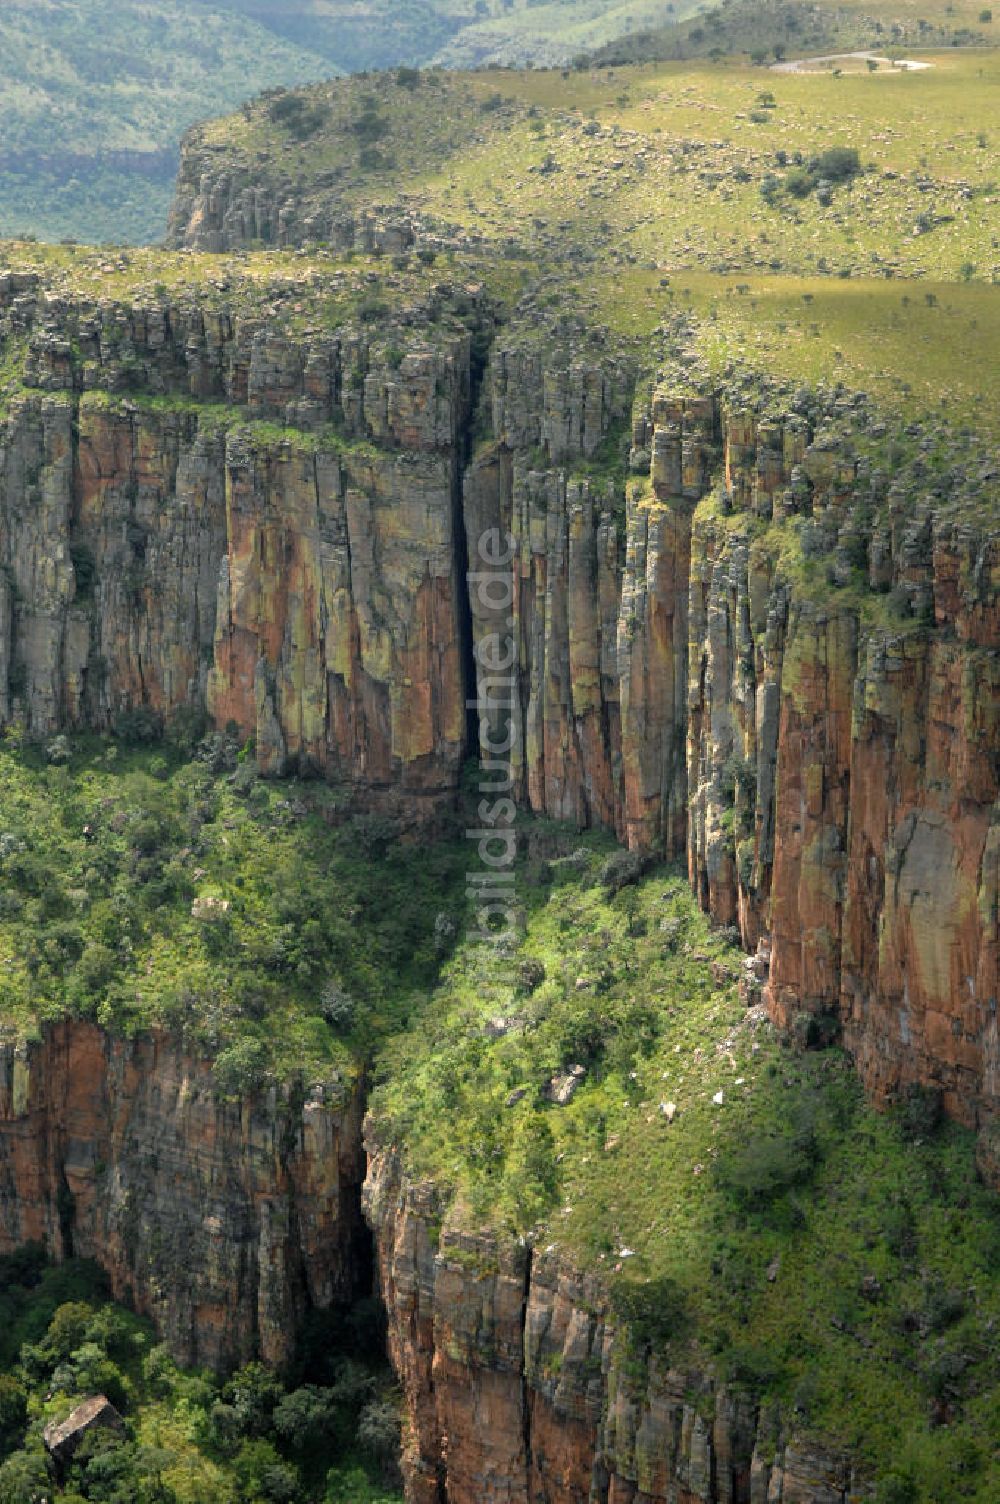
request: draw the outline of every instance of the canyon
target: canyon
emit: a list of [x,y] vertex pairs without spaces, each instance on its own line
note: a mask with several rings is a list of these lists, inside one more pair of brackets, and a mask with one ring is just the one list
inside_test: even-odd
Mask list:
[[[0,276],[0,327],[23,357],[0,443],[0,720],[37,739],[144,716],[158,731],[195,712],[254,745],[262,774],[316,774],[349,786],[355,804],[429,820],[453,802],[465,758],[476,753],[465,702],[491,692],[476,652],[497,630],[515,641],[515,703],[483,714],[482,738],[514,724],[513,792],[526,811],[612,832],[634,852],[684,861],[698,902],[745,946],[745,996],[805,1046],[841,1035],[871,1095],[885,1104],[920,1085],[977,1134],[982,1174],[1000,1184],[997,981],[1000,964],[1000,542],[986,521],[945,504],[902,462],[890,474],[865,441],[873,420],[863,400],[779,391],[764,408],[732,389],[641,381],[633,354],[550,348],[526,327],[505,327],[481,286],[440,283],[415,312],[293,335],[269,319],[217,312],[195,299],[88,303],[52,293],[34,274]],[[341,1081],[317,1096],[219,1101],[204,1064],[166,1037],[117,1038],[70,1019],[0,1054],[0,1191],[4,1250],[31,1240],[95,1257],[186,1362],[282,1361],[304,1309],[351,1299],[359,1284],[363,1087]],[[364,1205],[408,1411],[407,1481],[413,1503],[842,1504],[870,1496],[847,1458],[817,1450],[707,1375],[649,1369],[637,1380],[618,1362],[605,1293],[556,1258],[449,1227],[431,1186],[409,1181],[401,1152],[369,1122]],[[466,582],[479,538],[494,533],[513,541],[513,606],[489,607]]]

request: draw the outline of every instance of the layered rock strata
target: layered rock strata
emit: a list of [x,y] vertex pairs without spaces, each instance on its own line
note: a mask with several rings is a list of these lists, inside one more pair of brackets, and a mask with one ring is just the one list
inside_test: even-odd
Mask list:
[[396,1152],[381,1145],[371,1124],[364,1210],[375,1231],[379,1275],[388,1310],[390,1352],[404,1388],[410,1425],[405,1460],[408,1499],[414,1504],[679,1504],[857,1504],[871,1495],[848,1461],[787,1435],[779,1418],[717,1387],[704,1375],[661,1370],[649,1359],[642,1376],[620,1364],[603,1289],[548,1256],[511,1244],[449,1230],[433,1188],[408,1182]]
[[[634,421],[631,468],[643,471],[621,498],[595,468],[585,428],[568,440],[526,420],[510,400],[509,360],[494,370],[494,442],[479,451],[465,479],[466,528],[470,541],[491,526],[510,533],[513,550],[514,704],[487,710],[485,733],[498,745],[511,718],[515,790],[525,805],[551,816],[612,827],[632,848],[686,855],[692,884],[705,908],[756,954],[748,984],[765,984],[773,1018],[813,1040],[842,1031],[871,1091],[888,1100],[914,1082],[941,1091],[947,1111],[984,1134],[984,1164],[993,1162],[998,1082],[1000,726],[1000,546],[987,529],[905,496],[856,452],[847,433],[815,428],[798,412],[768,423],[712,400],[658,396]],[[472,595],[476,642],[506,630],[503,610],[486,608]],[[489,675],[480,674],[480,700],[489,700]]]
[[[191,707],[255,740],[264,772],[317,769],[367,788],[437,793],[453,788],[465,746],[462,577],[457,569],[459,462],[471,395],[470,334],[454,326],[390,347],[392,335],[347,330],[301,342],[186,307],[173,311],[110,307],[73,313],[45,306],[38,287],[6,281],[8,338],[25,337],[25,391],[13,402],[0,450],[0,721],[17,718],[33,736],[68,727],[111,728],[125,715],[142,712],[163,726]],[[126,372],[136,397],[115,397]],[[66,337],[56,339],[54,321],[69,319]]]
[[350,1301],[365,1276],[358,1196],[364,1169],[361,1136],[362,1091],[357,1083],[331,1082],[306,1097],[285,1089],[235,1103],[218,1099],[209,1063],[187,1056],[176,1040],[160,1035],[115,1040],[91,1024],[69,1021],[48,1027],[38,1045],[0,1046],[0,1252],[38,1242],[56,1259],[71,1254],[95,1259],[109,1274],[114,1295],[152,1317],[176,1356],[185,1363],[224,1367],[258,1356],[277,1364],[290,1357],[300,1319],[309,1307]]

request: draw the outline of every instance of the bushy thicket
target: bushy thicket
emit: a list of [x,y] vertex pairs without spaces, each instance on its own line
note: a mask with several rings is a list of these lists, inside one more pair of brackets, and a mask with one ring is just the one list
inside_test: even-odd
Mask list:
[[[283,1376],[253,1362],[226,1379],[180,1370],[145,1322],[109,1301],[104,1277],[94,1266],[75,1260],[53,1269],[37,1248],[0,1260],[0,1313],[9,1318],[0,1334],[0,1504],[35,1504],[42,1497],[71,1504],[190,1504],[209,1499],[229,1504],[393,1504],[399,1485],[400,1411],[398,1397],[378,1356],[383,1346],[379,1307],[363,1303],[351,1313],[314,1314],[301,1337],[299,1362]],[[96,1429],[86,1437],[63,1474],[56,1476],[46,1459],[41,1434],[46,1423],[66,1416],[81,1400],[97,1392],[107,1396],[125,1420],[124,1435]]]

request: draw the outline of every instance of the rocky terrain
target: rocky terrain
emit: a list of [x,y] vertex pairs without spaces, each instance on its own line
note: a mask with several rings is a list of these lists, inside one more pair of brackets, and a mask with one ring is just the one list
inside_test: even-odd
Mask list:
[[279,1090],[260,1101],[229,1105],[218,1100],[208,1062],[185,1056],[175,1039],[155,1036],[131,1043],[112,1039],[92,1025],[69,1020],[48,1030],[38,1046],[4,1047],[0,1072],[0,1200],[3,1206],[2,1253],[36,1242],[55,1256],[95,1258],[108,1272],[113,1292],[153,1318],[179,1360],[191,1366],[231,1367],[256,1355],[275,1365],[289,1359],[294,1331],[307,1307],[349,1300],[364,1285],[356,1201],[364,1169],[360,1152],[360,1094],[356,1088],[318,1090],[309,1101]]
[[[404,1473],[411,1504],[835,1504],[989,1497],[998,1462],[986,1419],[996,1257],[986,1185],[1000,1187],[1000,559],[996,446],[996,196],[974,111],[997,82],[994,55],[906,78],[773,76],[773,94],[750,70],[388,77],[270,97],[189,137],[164,253],[5,246],[0,274],[0,725],[12,763],[9,830],[1,833],[0,965],[9,996],[0,1055],[0,1253],[37,1241],[54,1257],[92,1256],[186,1364],[286,1363],[301,1319],[364,1293],[372,1253],[405,1404]],[[390,866],[416,842],[453,841],[477,757],[507,737],[520,867],[517,930],[498,977],[474,958],[448,877]],[[339,830],[375,874],[330,908],[303,846]],[[510,539],[512,600],[492,604],[473,587],[482,538]],[[27,786],[48,788],[65,836],[43,845]],[[511,643],[512,694],[491,705],[493,634]],[[173,928],[129,907],[135,885],[155,887]],[[419,916],[379,915],[402,880],[418,890]],[[267,841],[283,893],[253,886]],[[901,123],[928,118],[920,161]],[[887,1437],[893,1404],[916,1440]],[[338,945],[356,934],[351,989]],[[113,786],[118,749],[142,747]],[[305,779],[279,810],[273,787]]]
[[[951,494],[914,447],[884,469],[879,425],[863,399],[770,393],[766,412],[740,401],[738,387],[680,394],[641,382],[634,349],[597,360],[549,353],[525,330],[492,333],[481,391],[471,352],[495,317],[486,292],[433,291],[419,313],[290,337],[277,321],[220,317],[182,297],[177,304],[80,303],[50,294],[36,275],[8,272],[3,289],[6,337],[24,362],[7,417],[2,463],[5,719],[35,736],[111,726],[137,712],[164,726],[193,705],[254,744],[262,774],[315,770],[351,783],[361,801],[448,796],[469,751],[470,649],[498,625],[466,589],[467,543],[494,527],[515,540],[515,797],[538,815],[611,829],[633,851],[685,858],[695,895],[720,925],[736,926],[749,953],[746,994],[803,1044],[842,1035],[871,1092],[887,1102],[919,1083],[979,1135],[982,1171],[995,1177],[999,569],[995,536],[963,503],[993,494],[974,468]],[[358,1095],[334,1104],[273,1097],[240,1111],[215,1105],[200,1066],[163,1038],[126,1046],[87,1026],[66,1023],[5,1066],[6,1239],[95,1255],[189,1362],[284,1356],[296,1312],[350,1293],[360,1159]],[[570,1267],[496,1241],[432,1245],[434,1213],[374,1124],[365,1201],[412,1426],[407,1477],[414,1500],[636,1499],[844,1501],[866,1495],[841,1456],[814,1451],[702,1372],[651,1372],[632,1388],[617,1363],[605,1304]]]

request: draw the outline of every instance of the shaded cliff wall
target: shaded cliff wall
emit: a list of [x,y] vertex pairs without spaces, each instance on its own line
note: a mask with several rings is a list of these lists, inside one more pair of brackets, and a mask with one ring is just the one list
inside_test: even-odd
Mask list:
[[[628,371],[581,365],[555,374],[538,369],[529,356],[500,351],[493,371],[493,426],[496,439],[474,457],[465,482],[466,529],[472,555],[476,539],[494,527],[510,534],[515,548],[513,617],[518,681],[512,709],[514,773],[518,795],[527,806],[552,817],[608,826],[633,845],[679,853],[685,849],[686,801],[687,588],[693,506],[708,484],[717,420],[713,402],[660,400],[650,481],[631,487],[623,520],[620,499],[586,465],[631,407]],[[507,634],[505,607],[490,609],[472,592],[473,634],[477,645],[493,633]],[[494,742],[508,711],[499,706],[484,716],[484,730]]]
[[278,1089],[237,1103],[217,1098],[209,1063],[187,1056],[178,1041],[159,1035],[117,1040],[88,1023],[68,1021],[47,1028],[40,1044],[0,1047],[0,1252],[37,1240],[57,1259],[71,1253],[97,1260],[110,1276],[114,1294],[153,1318],[175,1355],[185,1363],[227,1367],[256,1355],[276,1364],[290,1356],[299,1320],[309,1305],[325,1306],[354,1296],[364,1270],[358,1197],[365,1164],[361,1144],[362,1088],[335,1081],[305,1097]]
[[[263,771],[317,768],[364,786],[438,792],[453,787],[466,744],[460,610],[464,586],[456,564],[459,464],[471,395],[470,333],[458,327],[337,333],[292,341],[268,328],[187,307],[171,310],[104,306],[87,311],[41,301],[38,287],[7,286],[7,337],[24,337],[26,390],[13,402],[0,442],[0,721],[16,717],[36,736],[63,727],[111,728],[121,714],[143,709],[164,724],[191,704],[256,741]],[[116,397],[127,380],[141,395]]]
[[557,1257],[444,1229],[433,1188],[408,1182],[396,1152],[380,1145],[371,1126],[364,1210],[376,1234],[379,1275],[388,1310],[390,1353],[406,1393],[409,1428],[405,1457],[408,1499],[414,1504],[661,1504],[851,1504],[870,1495],[847,1461],[786,1436],[779,1420],[713,1384],[705,1375],[658,1370],[655,1361],[626,1374],[616,1349],[604,1290],[560,1264]]

